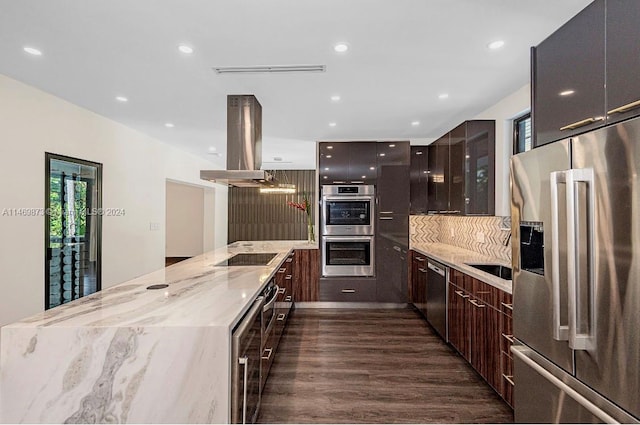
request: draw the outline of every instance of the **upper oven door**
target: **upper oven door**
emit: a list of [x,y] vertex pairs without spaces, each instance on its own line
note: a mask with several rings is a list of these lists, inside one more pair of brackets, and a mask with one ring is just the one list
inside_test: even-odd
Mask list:
[[374,224],[374,196],[323,196],[322,231],[323,235],[372,235]]

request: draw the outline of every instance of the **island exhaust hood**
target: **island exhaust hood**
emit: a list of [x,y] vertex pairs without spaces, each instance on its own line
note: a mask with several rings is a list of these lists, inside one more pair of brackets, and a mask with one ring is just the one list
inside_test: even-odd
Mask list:
[[200,179],[239,187],[255,187],[272,186],[276,184],[272,175],[260,168],[262,164],[262,107],[254,95],[227,95],[227,170],[200,170]]

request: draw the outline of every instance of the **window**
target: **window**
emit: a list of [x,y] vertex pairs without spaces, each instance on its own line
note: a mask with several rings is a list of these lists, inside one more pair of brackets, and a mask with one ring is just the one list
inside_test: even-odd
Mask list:
[[524,115],[515,119],[514,122],[514,154],[528,151],[532,149],[531,117],[530,112]]
[[101,290],[101,235],[102,219],[101,186],[102,164],[46,153],[45,186],[46,193],[45,198],[47,212],[45,216],[45,310],[54,307]]

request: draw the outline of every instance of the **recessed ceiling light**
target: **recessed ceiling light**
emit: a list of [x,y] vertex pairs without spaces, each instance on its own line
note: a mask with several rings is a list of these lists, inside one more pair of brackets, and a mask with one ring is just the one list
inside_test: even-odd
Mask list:
[[341,97],[338,95],[334,95],[332,96],[331,97],[331,101],[336,102],[340,101]]
[[325,167],[324,171],[325,169],[325,171],[329,171],[329,167]]
[[41,56],[42,54],[42,52],[38,49],[32,47],[26,46],[23,49],[25,52],[35,56]]
[[170,128],[172,128],[176,126],[172,123],[168,122],[166,124],[165,122],[165,127]]
[[333,146],[327,146],[327,149],[331,150],[332,148],[333,150]]
[[120,102],[128,102],[128,98],[127,98],[123,96],[117,96],[115,99]]
[[382,157],[386,156],[386,154],[384,153],[380,153],[379,156]]
[[576,92],[573,90],[566,90],[559,93],[560,96],[568,96],[573,94]]
[[329,125],[330,127],[334,127],[338,124],[335,122],[330,122]]
[[441,99],[447,99],[449,96],[449,94],[445,93],[443,93],[439,95],[438,98]]
[[493,50],[499,49],[500,48],[504,46],[505,42],[502,40],[497,40],[488,44],[488,47]]
[[326,158],[332,158],[332,155],[326,155]]
[[208,150],[211,152],[216,152],[217,150],[217,148],[213,146],[210,146]]
[[360,177],[363,179],[364,179],[367,177],[364,175]]
[[327,179],[329,177],[327,176],[323,176],[323,179]]
[[348,44],[343,42],[339,43],[334,46],[334,51],[339,53],[343,53],[347,51],[349,48]]
[[178,46],[178,50],[183,53],[188,54],[192,54],[194,50],[193,49],[192,47],[184,44]]
[[420,121],[412,121],[411,124],[413,126],[418,126],[420,125]]
[[396,146],[395,144],[389,144],[388,146],[392,148]]
[[369,167],[370,170],[375,170],[375,167],[371,166],[373,167]]
[[424,153],[422,151],[418,151],[417,150],[416,155],[421,155]]

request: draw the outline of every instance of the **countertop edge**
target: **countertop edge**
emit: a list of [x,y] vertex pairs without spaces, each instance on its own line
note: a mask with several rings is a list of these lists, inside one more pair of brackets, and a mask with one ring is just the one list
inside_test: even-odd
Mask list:
[[457,270],[473,277],[507,293],[512,294],[512,280],[505,280],[479,270],[466,264],[468,262],[499,264],[510,267],[512,265],[502,260],[451,245],[439,243],[430,243],[426,244],[412,244],[409,248]]

